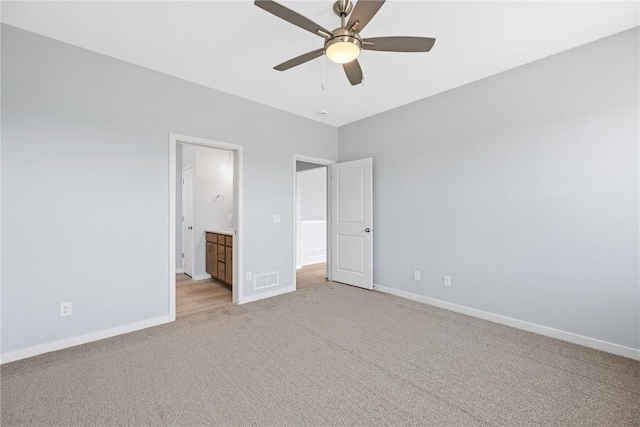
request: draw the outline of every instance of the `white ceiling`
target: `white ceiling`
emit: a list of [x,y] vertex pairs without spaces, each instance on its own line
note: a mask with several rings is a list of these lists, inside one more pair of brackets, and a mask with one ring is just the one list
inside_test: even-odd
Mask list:
[[[323,39],[290,24],[254,6],[251,0],[197,2],[24,2],[2,1],[2,22],[139,65],[335,126],[340,126],[610,35],[639,25],[639,1],[409,1],[389,0],[362,33],[364,37],[407,35],[436,37],[437,41],[430,53],[394,53],[363,51],[360,58],[365,78],[364,86],[351,87],[340,66],[324,58],[325,86],[323,91],[323,59],[318,59],[285,72],[274,71],[272,67],[295,56],[322,47]],[[306,16],[329,29],[339,27],[339,21],[332,11],[332,1],[298,1],[282,0],[282,4]],[[317,113],[324,109],[329,112],[326,116]]]

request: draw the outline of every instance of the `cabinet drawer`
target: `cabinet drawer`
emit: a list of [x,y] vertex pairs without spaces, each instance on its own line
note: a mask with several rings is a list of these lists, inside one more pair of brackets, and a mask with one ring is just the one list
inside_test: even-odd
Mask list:
[[225,245],[229,247],[231,247],[232,246],[233,236],[225,236]]
[[217,242],[222,245],[226,244],[225,243],[225,235],[219,234],[218,233],[218,238]]
[[206,241],[208,242],[217,243],[218,235],[214,233],[207,232],[206,235]]

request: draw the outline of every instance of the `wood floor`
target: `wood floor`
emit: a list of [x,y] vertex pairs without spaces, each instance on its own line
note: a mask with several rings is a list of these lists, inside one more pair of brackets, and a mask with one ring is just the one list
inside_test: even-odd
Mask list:
[[212,279],[197,281],[193,281],[187,274],[176,274],[176,316],[179,317],[232,305],[232,290],[230,286],[223,284]]
[[[176,274],[176,316],[179,317],[192,314],[216,309],[222,307],[232,305],[232,291],[231,287],[212,279],[197,281],[193,281],[187,274]],[[302,269],[297,270],[297,289],[301,289],[324,284],[328,282],[326,278],[326,263],[322,263],[303,267]]]
[[321,263],[303,267],[297,271],[296,275],[297,289],[305,288],[314,286],[321,285],[328,282],[326,277],[326,273],[327,263]]

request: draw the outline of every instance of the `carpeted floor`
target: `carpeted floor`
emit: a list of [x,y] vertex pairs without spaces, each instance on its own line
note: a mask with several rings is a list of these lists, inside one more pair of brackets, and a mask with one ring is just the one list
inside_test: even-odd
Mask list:
[[142,425],[192,426],[197,425],[341,425],[524,426],[640,426],[640,363],[395,297],[332,283],[262,301],[189,316],[169,324],[2,366],[1,381],[2,426],[81,425],[85,426]]

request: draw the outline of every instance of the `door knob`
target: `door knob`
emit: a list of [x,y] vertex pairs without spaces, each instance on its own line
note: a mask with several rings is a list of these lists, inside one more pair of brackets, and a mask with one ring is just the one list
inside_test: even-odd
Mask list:
[[371,231],[370,228],[365,228],[364,232],[365,231],[367,233],[369,233]]

